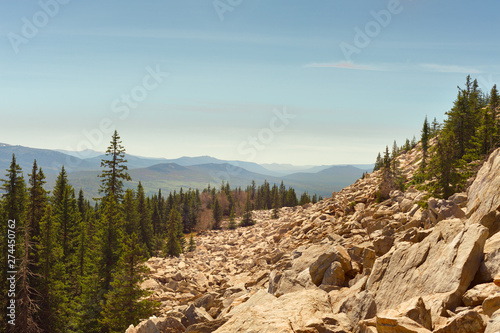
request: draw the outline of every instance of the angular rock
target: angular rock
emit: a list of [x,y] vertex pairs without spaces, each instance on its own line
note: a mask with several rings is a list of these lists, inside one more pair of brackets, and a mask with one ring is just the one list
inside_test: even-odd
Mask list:
[[342,304],[340,308],[340,312],[345,313],[351,322],[355,324],[362,320],[373,318],[377,314],[377,310],[373,295],[369,291],[364,291],[360,293],[357,293],[349,298]]
[[160,318],[152,317],[142,322],[135,327],[132,324],[124,333],[181,333],[185,332],[186,328],[176,319],[171,317],[164,317]]
[[[367,290],[374,293],[378,311],[393,308],[406,301],[417,296],[422,296],[426,304],[431,308],[431,312],[437,317],[442,313],[443,309],[453,309],[460,304],[462,296],[471,282],[479,266],[485,241],[488,235],[488,230],[484,227],[476,224],[467,226],[464,230],[461,220],[441,221],[434,229],[431,234],[420,243],[412,244],[405,242],[400,243],[395,246],[385,255],[377,259],[367,284]],[[424,296],[438,297],[429,304]]]
[[493,283],[488,283],[484,284],[480,284],[468,290],[462,297],[463,302],[465,306],[472,307],[482,304],[484,300],[490,296],[495,294],[496,292],[500,292],[500,288]]
[[378,333],[431,333],[431,331],[423,327],[414,321],[409,318],[405,317],[392,317],[381,315],[376,317],[376,328]]
[[482,305],[484,314],[491,317],[493,313],[500,309],[500,293],[496,293],[496,294],[491,295],[485,299]]
[[277,298],[269,294],[266,296],[260,291],[250,298],[247,303],[244,303],[234,309],[232,317],[225,324],[215,331],[216,333],[260,332],[264,333],[287,332],[333,332],[342,330],[351,331],[352,327],[345,327],[345,315],[333,315],[328,299],[328,294],[318,289],[316,290],[305,290],[298,292],[289,293]]
[[216,330],[227,322],[228,318],[221,318],[208,322],[207,322],[196,324],[189,326],[185,332],[188,333],[210,333],[216,331]]
[[193,304],[191,304],[185,312],[184,314],[186,319],[183,323],[185,327],[199,323],[207,322],[213,320],[213,318],[208,314],[204,308],[199,308],[197,307]]
[[484,257],[474,280],[474,283],[479,284],[483,283],[492,282],[496,275],[500,274],[500,233],[496,233],[486,241],[484,248]]
[[345,282],[345,276],[343,268],[342,270],[342,265],[337,261],[331,263],[329,268],[326,271],[323,277],[321,284],[326,285],[339,286],[343,286]]
[[484,332],[485,328],[485,324],[481,316],[477,311],[473,310],[469,310],[460,313],[457,315],[449,319],[445,325],[434,330],[434,333],[468,333],[475,332],[480,333]]
[[500,207],[500,149],[496,149],[490,156],[487,162],[486,161],[477,174],[476,178],[468,190],[468,201],[467,206],[468,216],[471,223],[480,223],[483,218],[492,212],[498,211]]
[[497,311],[493,313],[489,321],[488,322],[484,333],[496,333],[500,332],[500,311]]

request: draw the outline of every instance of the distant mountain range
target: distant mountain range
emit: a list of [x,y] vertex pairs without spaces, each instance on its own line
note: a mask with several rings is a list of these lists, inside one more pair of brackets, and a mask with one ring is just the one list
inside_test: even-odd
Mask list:
[[[285,185],[294,187],[297,193],[307,192],[311,194],[316,193],[324,197],[329,197],[333,191],[337,191],[349,185],[362,176],[363,172],[372,170],[374,165],[345,165],[297,166],[286,164],[267,164],[261,165],[253,162],[220,160],[209,156],[189,157],[184,157],[173,159],[141,157],[127,154],[129,172],[133,180],[126,183],[127,187],[135,188],[140,180],[143,185],[147,194],[156,193],[160,187],[164,194],[174,190],[193,188],[204,189],[208,184],[219,187],[222,181],[229,182],[232,187],[240,186],[244,188],[254,180],[259,185],[266,180],[271,184],[283,181]],[[5,172],[1,171],[8,169],[12,158],[12,153],[16,155],[17,162],[23,170],[26,179],[30,172],[35,158],[47,177],[47,188],[51,189],[55,182],[56,177],[64,164],[70,182],[78,191],[81,187],[89,198],[98,196],[100,165],[101,159],[105,157],[103,153],[90,150],[81,152],[41,149],[10,145],[0,143],[0,173],[1,178]]]

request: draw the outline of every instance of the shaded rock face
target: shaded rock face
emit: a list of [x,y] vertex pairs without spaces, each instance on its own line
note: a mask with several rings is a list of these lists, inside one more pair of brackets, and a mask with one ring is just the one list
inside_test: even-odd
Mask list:
[[[410,186],[405,192],[391,190],[386,201],[376,202],[376,195],[381,183],[380,172],[372,173],[329,198],[315,204],[279,209],[280,219],[271,219],[271,211],[254,211],[255,226],[233,230],[207,231],[197,236],[197,250],[177,258],[152,258],[145,263],[153,271],[141,287],[154,291],[151,297],[161,302],[160,318],[151,318],[129,328],[127,333],[188,332],[280,332],[310,333],[441,332],[484,332],[495,333],[500,331],[500,226],[500,203],[500,149],[492,154],[467,192],[454,195],[447,200],[427,199],[429,195]],[[409,178],[417,168],[422,155],[417,149],[398,157],[403,174]],[[430,208],[422,209],[420,203],[426,200]]]

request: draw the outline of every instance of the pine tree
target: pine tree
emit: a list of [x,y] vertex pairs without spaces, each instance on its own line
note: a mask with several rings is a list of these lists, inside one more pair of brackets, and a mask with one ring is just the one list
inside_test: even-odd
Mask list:
[[140,284],[144,279],[149,270],[144,264],[145,260],[141,255],[144,251],[141,247],[141,243],[135,233],[130,236],[125,236],[122,253],[116,268],[116,273],[113,274],[113,281],[111,284],[111,291],[105,295],[105,303],[103,307],[101,322],[109,333],[121,333],[125,331],[130,324],[137,325],[141,319],[149,318],[157,310],[158,304],[145,298],[152,293],[140,289]]
[[53,218],[53,212],[52,205],[48,204],[46,208],[44,216],[40,223],[40,236],[36,245],[39,256],[38,271],[41,282],[39,291],[41,300],[40,305],[40,328],[45,332],[54,332],[63,331],[64,327],[68,326],[67,309],[68,299],[66,291],[66,281],[67,277],[63,260],[63,255],[62,246],[58,240],[59,232],[58,234],[59,226],[57,220]]
[[221,228],[222,214],[222,209],[219,202],[218,198],[216,196],[213,208],[213,217],[214,223],[212,229],[214,230],[218,230]]
[[[16,249],[8,253],[8,242],[4,241],[0,242],[0,260],[1,258],[0,267],[1,270],[0,275],[1,279],[0,284],[0,306],[5,310],[7,306],[7,293],[8,289],[7,276],[7,271],[16,271],[17,267],[7,269],[7,253],[20,259],[20,247],[22,243],[22,235],[21,231],[24,224],[24,217],[26,201],[26,188],[22,171],[16,160],[15,155],[12,155],[12,160],[9,169],[7,169],[6,179],[1,180],[3,183],[1,187],[2,193],[2,210],[1,233],[3,240],[7,239],[7,224],[9,220],[15,221],[15,239]],[[7,320],[0,320],[0,329],[6,329]],[[5,311],[1,317],[7,319]]]
[[190,252],[191,252],[195,251],[196,247],[196,243],[193,236],[193,233],[191,233],[190,236],[189,243],[187,251]]
[[428,172],[429,172],[431,180],[430,186],[434,196],[447,198],[459,189],[463,181],[459,171],[459,161],[454,156],[454,147],[455,137],[453,132],[447,131],[443,131],[440,136],[438,136],[436,145],[433,149],[433,154],[429,164]]
[[421,133],[422,153],[422,168],[425,168],[425,166],[427,158],[427,154],[429,145],[430,133],[430,126],[427,119],[426,115]]
[[164,256],[171,256],[178,257],[182,251],[178,232],[179,226],[182,222],[180,214],[175,207],[170,210],[170,213],[167,225],[166,236],[166,240],[165,245],[163,251]]
[[139,220],[139,229],[137,232],[140,242],[146,247],[144,247],[146,251],[143,255],[148,258],[153,252],[154,250],[153,237],[153,229],[150,212],[149,208],[147,207],[145,195],[143,187],[139,180],[137,191],[137,212]]
[[123,181],[128,180],[130,182],[131,178],[127,171],[128,169],[126,165],[127,161],[125,158],[125,149],[121,144],[120,138],[116,130],[115,131],[109,146],[106,151],[106,155],[110,159],[103,159],[101,162],[101,167],[105,168],[99,176],[102,179],[99,192],[107,196],[113,195],[114,199],[119,202],[123,199]]
[[374,167],[373,171],[375,171],[380,170],[383,165],[383,161],[380,153],[378,153]]
[[237,226],[235,220],[235,216],[234,207],[232,207],[229,218],[228,229],[231,230],[237,229],[236,228]]
[[240,226],[245,227],[250,226],[255,224],[255,222],[252,218],[252,207],[250,199],[251,195],[251,193],[247,192],[243,216],[241,222],[240,221]]
[[273,204],[273,209],[271,218],[276,219],[280,218],[279,217],[279,208],[280,203],[278,191],[274,193]]

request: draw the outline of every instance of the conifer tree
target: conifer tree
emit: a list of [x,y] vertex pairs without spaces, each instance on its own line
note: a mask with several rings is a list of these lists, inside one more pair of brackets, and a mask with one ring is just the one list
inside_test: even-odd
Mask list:
[[247,192],[243,216],[241,222],[240,221],[240,226],[245,227],[250,226],[255,224],[255,222],[252,218],[252,207],[250,199],[251,195],[251,193]]
[[425,168],[425,166],[427,158],[427,153],[429,145],[430,133],[430,128],[426,115],[421,133],[422,153],[422,168]]
[[273,207],[272,216],[270,216],[274,219],[278,219],[279,217],[279,205],[280,203],[278,191],[274,193],[273,203]]
[[192,234],[191,232],[190,237],[187,251],[190,252],[191,252],[195,251],[196,247],[196,243],[193,236],[193,232]]
[[149,318],[157,309],[158,303],[144,298],[152,293],[141,289],[140,284],[144,279],[149,270],[144,264],[145,260],[141,254],[145,252],[141,247],[141,243],[135,233],[130,236],[125,236],[122,253],[118,262],[115,273],[113,273],[113,281],[111,284],[111,291],[105,295],[105,302],[103,309],[101,322],[109,333],[121,333],[125,331],[130,324],[137,325],[141,319]]
[[127,172],[128,168],[126,165],[127,161],[125,158],[125,149],[122,145],[116,129],[109,146],[106,151],[106,156],[109,158],[101,160],[101,165],[104,169],[99,177],[102,178],[99,192],[107,196],[113,195],[114,200],[120,202],[123,197],[123,181],[127,180],[130,181],[131,177]]
[[214,223],[212,229],[215,230],[219,230],[221,226],[222,216],[222,209],[219,202],[218,198],[216,196],[213,208],[213,217]]
[[182,222],[180,214],[174,206],[170,211],[170,213],[167,225],[166,236],[166,240],[165,245],[163,251],[164,256],[171,256],[178,257],[182,251],[181,245],[180,243],[178,229],[179,231],[179,226]]
[[134,193],[131,189],[126,189],[122,204],[123,218],[123,230],[126,235],[130,235],[135,232],[136,234],[139,229],[139,219],[136,201]]
[[237,225],[236,227],[235,216],[234,207],[232,207],[229,218],[228,228],[229,230],[233,230],[236,229]]
[[52,205],[48,204],[45,210],[45,213],[40,223],[40,235],[36,247],[39,254],[38,273],[41,281],[39,290],[40,296],[40,328],[45,332],[54,332],[63,331],[64,327],[68,325],[67,310],[68,298],[65,290],[66,286],[65,282],[67,278],[64,264],[63,263],[63,253],[61,244],[58,240],[59,233],[59,229],[58,221],[53,218],[53,212]]
[[[0,275],[1,279],[0,284],[0,305],[4,310],[7,306],[7,292],[8,288],[7,279],[7,270],[16,271],[18,267],[7,269],[7,253],[20,259],[20,247],[22,243],[22,235],[21,231],[24,224],[24,219],[26,200],[26,188],[22,171],[16,160],[15,156],[13,153],[10,166],[7,170],[6,179],[0,179],[3,183],[1,187],[2,193],[2,204],[3,218],[0,224],[3,239],[7,239],[7,222],[11,220],[15,221],[15,240],[16,248],[13,252],[8,252],[8,242],[4,241],[0,242],[1,251],[0,256],[1,261],[0,266],[1,270]],[[6,320],[0,320],[0,329],[6,328],[7,321],[6,312],[1,314]]]
[[140,181],[137,188],[137,212],[139,220],[139,229],[137,232],[140,242],[143,244],[146,251],[143,255],[148,258],[153,252],[154,250],[153,237],[153,229],[152,222],[150,218],[150,211],[146,203],[146,199],[143,187]]

